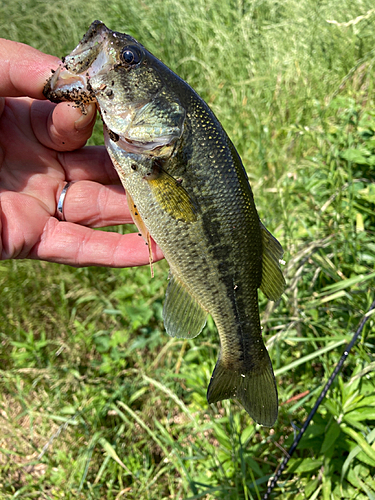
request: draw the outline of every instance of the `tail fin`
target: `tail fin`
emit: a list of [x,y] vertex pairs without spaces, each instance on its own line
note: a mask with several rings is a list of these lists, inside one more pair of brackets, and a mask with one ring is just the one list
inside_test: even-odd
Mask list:
[[271,427],[276,422],[278,411],[278,400],[276,384],[270,359],[266,350],[264,350],[265,355],[261,363],[249,370],[227,369],[220,357],[213,372],[207,393],[207,399],[209,403],[214,403],[225,399],[234,398],[238,399],[249,414],[256,422],[262,425]]

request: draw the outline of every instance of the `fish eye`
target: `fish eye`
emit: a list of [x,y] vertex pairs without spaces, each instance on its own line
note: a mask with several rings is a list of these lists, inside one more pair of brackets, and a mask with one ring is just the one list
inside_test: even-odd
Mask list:
[[123,62],[126,66],[134,66],[138,64],[141,60],[142,58],[142,54],[138,47],[132,46],[127,46],[122,50],[121,54],[121,58]]

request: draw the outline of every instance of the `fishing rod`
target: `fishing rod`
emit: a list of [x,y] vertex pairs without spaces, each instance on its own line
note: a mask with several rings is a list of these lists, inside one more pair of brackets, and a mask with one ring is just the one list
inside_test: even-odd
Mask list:
[[319,406],[326,395],[336,376],[342,367],[352,348],[356,342],[370,316],[370,312],[375,308],[375,299],[371,305],[367,313],[363,317],[356,332],[355,333],[350,343],[346,346],[340,359],[319,396],[314,406],[303,425],[299,433],[293,442],[278,470],[275,473],[271,481],[263,498],[263,500],[268,500],[281,475],[285,469],[292,455],[296,449],[303,435],[315,414]]

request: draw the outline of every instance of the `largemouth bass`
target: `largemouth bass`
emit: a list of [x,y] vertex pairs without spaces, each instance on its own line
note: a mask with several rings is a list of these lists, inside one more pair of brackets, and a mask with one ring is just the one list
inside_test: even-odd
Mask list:
[[211,314],[219,332],[221,351],[207,391],[208,402],[212,403],[229,398],[237,398],[255,422],[271,427],[277,418],[278,408],[277,389],[270,359],[262,339],[258,306],[258,287],[270,300],[278,300],[285,284],[279,264],[283,251],[279,243],[260,222],[247,176],[238,153],[212,111],[191,87],[129,35],[112,31],[99,21],[95,21],[76,48],[66,57],[45,86],[45,95],[54,102],[71,101],[81,106],[89,102],[97,102],[104,126],[105,145],[126,191],[128,204],[134,220],[147,242],[152,237],[162,250],[171,270],[163,311],[165,329],[171,337],[192,338],[198,335],[205,325],[207,314]]

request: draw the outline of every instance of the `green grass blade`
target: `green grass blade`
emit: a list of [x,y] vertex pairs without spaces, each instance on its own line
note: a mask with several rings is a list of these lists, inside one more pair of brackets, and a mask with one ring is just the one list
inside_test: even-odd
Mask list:
[[[342,482],[347,472],[348,468],[355,457],[359,454],[362,449],[360,445],[358,445],[354,448],[353,448],[347,457],[342,467],[341,476],[341,480]],[[375,440],[375,429],[373,429],[365,438],[368,444],[371,445]]]
[[275,376],[280,376],[280,375],[289,371],[296,367],[306,363],[320,356],[325,353],[330,351],[346,343],[347,341],[345,338],[334,343],[322,348],[295,361],[287,365],[275,370]]
[[355,441],[356,441],[361,448],[369,457],[370,458],[375,461],[375,449],[372,448],[364,437],[360,434],[350,427],[344,424],[341,425],[341,430],[347,434]]
[[101,437],[98,441],[99,443],[107,454],[117,463],[129,474],[133,476],[133,474],[128,468],[121,460],[113,447],[105,438]]

